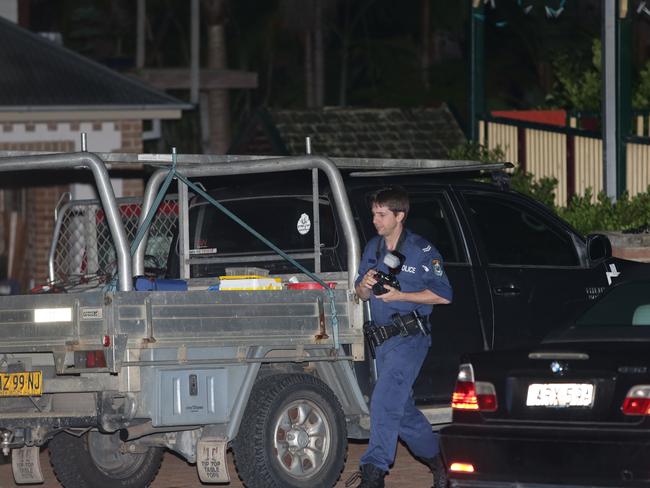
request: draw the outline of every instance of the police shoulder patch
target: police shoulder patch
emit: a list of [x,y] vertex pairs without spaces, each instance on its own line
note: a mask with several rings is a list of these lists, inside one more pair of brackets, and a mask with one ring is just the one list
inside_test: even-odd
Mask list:
[[444,273],[441,261],[438,259],[433,259],[431,265],[432,263],[432,269],[434,274],[437,276],[441,277]]

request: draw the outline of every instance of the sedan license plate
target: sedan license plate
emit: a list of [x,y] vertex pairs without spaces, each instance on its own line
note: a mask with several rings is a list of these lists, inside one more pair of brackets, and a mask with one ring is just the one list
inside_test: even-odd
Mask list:
[[594,391],[594,384],[562,383],[552,383],[550,384],[529,384],[526,405],[532,406],[562,408],[569,407],[589,407],[593,405]]
[[0,397],[34,396],[38,396],[42,395],[42,371],[32,371],[30,372],[9,373],[9,374],[0,373]]

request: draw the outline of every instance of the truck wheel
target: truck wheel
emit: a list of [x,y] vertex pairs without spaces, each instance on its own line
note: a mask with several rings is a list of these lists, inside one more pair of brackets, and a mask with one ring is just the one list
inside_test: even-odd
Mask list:
[[347,453],[347,436],[343,411],[336,397],[327,385],[312,376],[304,374],[271,375],[257,382],[252,391],[237,436],[234,440],[233,447],[236,465],[240,476],[247,488],[330,488],[334,486],[342,471]]
[[66,433],[57,434],[49,443],[50,461],[57,477],[65,488],[147,488],[158,473],[162,460],[163,452],[162,448],[149,448],[143,453],[120,453],[120,441],[118,433],[112,434],[103,434],[95,431],[91,431],[78,438]]

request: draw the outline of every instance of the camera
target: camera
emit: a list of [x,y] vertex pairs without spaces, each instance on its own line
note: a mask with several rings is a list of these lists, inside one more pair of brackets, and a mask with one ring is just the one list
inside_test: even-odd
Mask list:
[[375,296],[382,295],[389,291],[383,285],[387,285],[398,290],[402,290],[400,284],[396,276],[401,270],[401,265],[405,258],[399,253],[394,252],[390,253],[387,253],[383,261],[388,268],[388,273],[376,269],[375,279],[378,281],[373,285],[372,290]]

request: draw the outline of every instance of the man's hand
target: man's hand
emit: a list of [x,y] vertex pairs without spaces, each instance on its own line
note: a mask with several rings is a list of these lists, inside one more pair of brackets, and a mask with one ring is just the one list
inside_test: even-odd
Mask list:
[[369,299],[372,292],[372,288],[377,282],[376,278],[375,280],[376,271],[377,270],[371,269],[366,272],[363,278],[359,283],[356,288],[357,295],[364,301]]
[[378,295],[377,298],[387,303],[397,301],[404,301],[404,293],[384,283],[383,287],[388,291],[382,295]]

